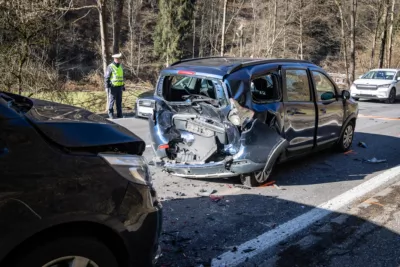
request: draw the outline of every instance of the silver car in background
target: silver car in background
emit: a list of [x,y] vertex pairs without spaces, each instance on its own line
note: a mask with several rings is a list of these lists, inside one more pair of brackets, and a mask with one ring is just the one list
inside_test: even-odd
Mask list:
[[400,97],[400,69],[373,69],[362,75],[358,79],[353,82],[350,89],[351,95],[353,99],[358,100],[361,98],[366,99],[370,99],[383,100],[387,103],[393,103],[397,100],[395,99]]

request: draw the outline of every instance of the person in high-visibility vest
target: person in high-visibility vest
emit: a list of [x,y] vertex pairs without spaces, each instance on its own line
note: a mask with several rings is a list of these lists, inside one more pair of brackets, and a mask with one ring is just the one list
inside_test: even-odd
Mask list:
[[122,55],[121,53],[112,55],[114,61],[108,65],[105,75],[105,88],[108,95],[108,112],[109,118],[114,119],[114,104],[116,105],[117,113],[117,118],[123,118],[122,111],[122,91],[125,91],[124,75],[124,71],[120,61],[121,61]]

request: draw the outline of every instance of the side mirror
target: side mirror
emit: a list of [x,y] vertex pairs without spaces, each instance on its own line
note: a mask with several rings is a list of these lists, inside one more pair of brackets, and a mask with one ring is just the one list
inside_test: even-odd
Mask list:
[[400,77],[397,77],[397,81],[400,81]]
[[361,75],[357,78],[361,79],[363,76],[364,75]]
[[335,99],[335,94],[332,92],[324,92],[321,96],[321,100],[330,100]]
[[349,99],[350,99],[351,96],[349,91],[347,90],[343,90],[341,94],[341,96],[344,100]]

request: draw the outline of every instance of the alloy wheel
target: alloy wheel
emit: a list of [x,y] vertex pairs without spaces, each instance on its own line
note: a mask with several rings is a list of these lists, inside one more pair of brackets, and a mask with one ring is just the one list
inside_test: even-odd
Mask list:
[[62,257],[51,261],[51,262],[45,264],[41,267],[99,267],[98,265],[89,259],[84,257],[78,256],[65,256],[67,257]]
[[352,123],[351,125],[350,123],[346,128],[343,137],[343,146],[344,148],[348,148],[351,145],[353,137],[354,132]]

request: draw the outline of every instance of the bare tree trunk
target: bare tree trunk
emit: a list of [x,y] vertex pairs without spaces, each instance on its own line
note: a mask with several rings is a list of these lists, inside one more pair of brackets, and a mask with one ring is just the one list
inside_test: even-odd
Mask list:
[[[275,40],[276,38],[276,29],[278,10],[278,1],[276,0],[274,2],[274,10],[273,27],[273,35],[272,40]],[[270,51],[271,56],[273,55],[274,45],[272,42],[271,46],[272,46],[270,50],[271,52]]]
[[252,56],[255,56],[256,37],[256,8],[254,2],[254,0],[252,0],[251,5],[252,3],[253,17],[253,28],[252,45]]
[[356,65],[355,56],[355,31],[356,23],[357,5],[357,1],[359,0],[352,0],[351,3],[351,29],[350,48],[350,56],[351,62],[350,60],[351,81],[352,83],[355,79],[355,69]]
[[203,49],[204,43],[204,39],[203,41],[204,35],[204,18],[203,11],[201,17],[201,21],[200,38],[200,42],[199,53],[199,57],[203,57],[204,55]]
[[140,66],[141,62],[141,50],[142,34],[142,28],[139,32],[138,46],[137,61],[137,67],[136,72],[139,77]]
[[303,60],[303,9],[303,0],[300,0],[300,15],[299,19],[300,29],[300,59]]
[[288,18],[288,12],[289,4],[289,0],[285,0],[285,14],[284,12],[285,19],[283,27],[284,27],[283,32],[283,53],[282,57],[285,58],[286,54],[286,34]]
[[388,42],[388,52],[387,63],[387,67],[391,67],[392,56],[393,44],[393,31],[394,15],[396,0],[392,0],[391,12],[390,17],[389,31]]
[[100,26],[101,44],[102,58],[103,68],[103,73],[105,74],[109,60],[108,45],[107,25],[106,20],[107,22],[106,4],[107,0],[97,0],[97,6],[99,13],[99,22]]
[[130,47],[130,60],[129,65],[132,71],[134,70],[134,61],[133,57],[134,43],[134,23],[135,21],[133,13],[133,1],[135,0],[129,0],[128,5],[128,21],[129,29]]
[[221,40],[221,56],[224,56],[225,37],[225,29],[226,17],[227,1],[228,0],[224,0],[223,13],[222,26],[222,30],[221,35],[222,33]]
[[193,37],[192,52],[192,58],[196,57],[195,56],[195,47],[196,31],[196,14],[194,15],[193,24]]
[[382,68],[384,64],[384,58],[386,45],[387,33],[387,29],[389,2],[388,0],[383,0],[384,2],[384,17],[383,15],[384,22],[383,29],[381,37],[381,42],[379,58],[379,68]]
[[369,69],[373,68],[374,62],[375,53],[376,45],[378,37],[378,33],[381,19],[381,15],[380,17],[382,7],[382,3],[380,0],[379,3],[377,15],[377,20],[375,29],[374,34],[374,40],[372,45],[371,54]]
[[115,6],[115,11],[113,29],[113,44],[112,48],[113,54],[119,53],[119,45],[120,37],[121,21],[123,12],[124,0],[115,0],[116,5]]
[[346,74],[346,82],[349,86],[350,85],[349,78],[348,55],[347,57],[347,43],[345,33],[344,18],[343,13],[342,4],[341,0],[335,0],[335,4],[337,5],[339,12],[341,24],[341,35],[343,47],[344,59]]

